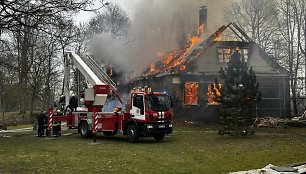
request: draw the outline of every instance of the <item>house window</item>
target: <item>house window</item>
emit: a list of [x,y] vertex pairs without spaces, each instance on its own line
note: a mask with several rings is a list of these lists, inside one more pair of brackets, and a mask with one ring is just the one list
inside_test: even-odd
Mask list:
[[249,56],[248,49],[241,49],[240,52],[246,63],[248,60]]
[[[230,48],[217,48],[218,59],[219,63],[225,63],[229,62],[231,56],[233,52],[232,51]],[[246,62],[247,62],[249,57],[249,53],[248,49],[239,49],[239,53],[241,54],[245,61]]]
[[225,63],[229,62],[231,54],[231,49],[229,48],[217,48],[218,55],[218,59],[220,63]]
[[[220,93],[216,87],[216,84],[213,84],[215,91],[216,89],[216,93],[215,95],[212,90],[211,88],[211,84],[209,84],[208,87],[208,91],[207,95],[208,105],[216,105],[220,104],[219,102],[215,101],[216,94],[217,96],[220,96]],[[218,84],[220,89],[222,88],[222,84]]]
[[198,83],[192,82],[188,83],[185,83],[185,96],[184,101],[185,105],[198,105]]

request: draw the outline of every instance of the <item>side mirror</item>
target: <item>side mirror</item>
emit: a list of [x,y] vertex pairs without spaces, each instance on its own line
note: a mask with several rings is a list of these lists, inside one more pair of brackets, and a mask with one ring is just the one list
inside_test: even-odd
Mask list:
[[173,108],[173,101],[171,96],[169,96],[170,102],[170,108]]

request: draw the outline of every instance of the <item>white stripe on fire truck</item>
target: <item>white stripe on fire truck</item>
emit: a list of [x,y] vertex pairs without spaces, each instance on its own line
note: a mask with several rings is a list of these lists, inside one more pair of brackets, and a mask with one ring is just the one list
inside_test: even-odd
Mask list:
[[50,131],[52,128],[53,117],[52,119],[53,114],[51,113],[49,117],[49,121],[48,128]]
[[98,116],[97,111],[94,116],[94,121],[95,119],[94,125],[95,123],[94,128],[94,133],[96,133],[98,125]]

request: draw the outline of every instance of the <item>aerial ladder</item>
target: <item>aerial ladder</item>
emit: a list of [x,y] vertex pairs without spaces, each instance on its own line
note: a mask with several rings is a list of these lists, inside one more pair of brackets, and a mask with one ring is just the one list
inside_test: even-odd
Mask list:
[[117,86],[115,82],[111,79],[105,71],[103,71],[101,67],[91,56],[87,55],[85,56],[87,57],[83,59],[84,61],[100,79],[103,82],[109,85],[110,85],[110,87],[113,91],[117,91]]
[[86,58],[82,58],[75,53],[71,51],[67,51],[65,54],[64,59],[65,64],[64,73],[65,104],[67,106],[69,105],[70,93],[69,88],[70,90],[70,74],[71,66],[73,66],[80,71],[89,85],[89,88],[86,88],[84,92],[84,102],[89,111],[93,111],[91,110],[96,107],[94,106],[101,107],[105,102],[108,94],[111,90],[116,93],[117,91],[117,86],[112,80],[89,55],[86,56]]

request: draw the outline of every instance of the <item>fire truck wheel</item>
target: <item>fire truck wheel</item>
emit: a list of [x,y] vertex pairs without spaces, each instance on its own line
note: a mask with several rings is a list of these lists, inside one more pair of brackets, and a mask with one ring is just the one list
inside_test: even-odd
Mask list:
[[79,132],[82,137],[89,138],[92,136],[92,132],[93,131],[89,130],[89,126],[87,122],[81,122],[79,126]]
[[161,133],[163,134],[156,134],[152,137],[156,140],[163,140],[165,136],[165,134]]
[[136,142],[139,138],[139,135],[138,130],[135,124],[132,124],[128,126],[127,129],[127,140],[132,143]]

